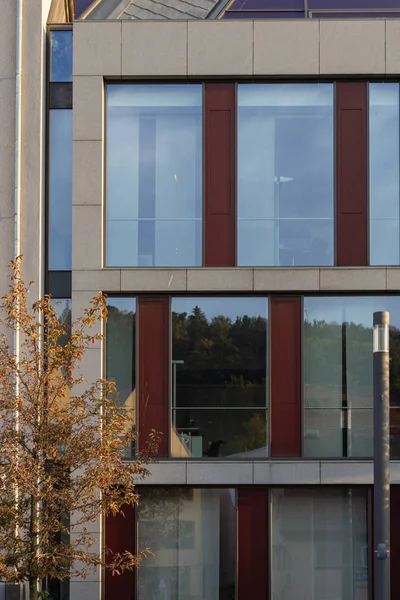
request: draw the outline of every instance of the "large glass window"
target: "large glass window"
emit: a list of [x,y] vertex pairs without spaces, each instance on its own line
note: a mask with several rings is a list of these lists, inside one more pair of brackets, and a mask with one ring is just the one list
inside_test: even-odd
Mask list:
[[202,262],[202,86],[194,84],[176,85],[159,85],[109,84],[107,88],[107,265],[120,267],[131,266],[200,266]]
[[394,296],[372,297],[309,297],[304,299],[304,456],[312,458],[331,457],[369,457],[373,455],[373,374],[372,333],[373,315],[375,311],[388,310],[390,314],[390,420],[390,438],[392,459],[400,457],[400,298]]
[[272,598],[278,600],[368,600],[369,577],[368,566],[368,545],[367,496],[365,491],[361,489],[334,488],[325,490],[305,489],[274,489],[270,491],[272,504],[271,519],[271,536],[272,542],[271,561]]
[[238,89],[238,265],[243,266],[295,266],[332,265],[334,261],[333,224],[334,203],[333,199],[334,181],[333,84],[239,84]]
[[400,265],[400,212],[399,189],[400,170],[399,163],[399,128],[400,124],[399,111],[399,83],[374,83],[369,85],[369,121],[370,125],[369,138],[370,174],[370,265]]
[[149,547],[154,555],[145,560],[138,570],[137,595],[138,600],[156,599],[193,600],[235,600],[236,562],[236,490],[228,489],[154,488],[141,488],[138,515],[138,530],[139,552]]
[[[136,395],[135,372],[135,347],[136,335],[135,331],[136,315],[136,299],[131,297],[107,298],[108,317],[106,333],[106,378],[115,382],[119,404],[127,409],[127,426],[136,422]],[[130,457],[134,451],[133,447],[126,450],[126,456]]]
[[72,269],[72,109],[50,110],[49,155],[49,269],[57,271],[67,271]]
[[266,418],[267,398],[267,299],[259,297],[248,298],[227,297],[223,298],[172,298],[172,455],[179,457],[204,457],[261,458],[267,456],[267,422]]

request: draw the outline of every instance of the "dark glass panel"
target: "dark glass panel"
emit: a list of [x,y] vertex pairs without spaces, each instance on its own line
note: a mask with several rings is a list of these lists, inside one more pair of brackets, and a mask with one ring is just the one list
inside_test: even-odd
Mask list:
[[51,58],[50,81],[53,82],[72,82],[72,64],[73,58],[72,35],[72,30],[55,30],[51,32]]
[[309,297],[304,299],[304,453],[306,457],[367,457],[373,455],[373,365],[372,342],[372,320],[374,311],[386,310],[390,311],[390,398],[392,422],[390,430],[392,455],[399,453],[399,416],[397,412],[400,408],[400,298],[394,296],[372,297],[331,297],[321,298]]
[[144,560],[141,568],[137,570],[138,584],[138,599],[183,600],[236,600],[236,522],[237,518],[236,491],[232,489],[157,488],[142,487],[140,491],[140,498],[138,512],[138,532],[139,552],[149,547],[153,554]]
[[213,408],[201,409],[181,408],[173,411],[172,417],[173,425],[173,437],[176,432],[180,438],[172,440],[172,452],[173,456],[197,458],[225,458],[240,459],[267,458],[267,449],[266,445],[267,433],[266,410],[246,409],[237,410],[229,408]]
[[54,298],[60,298],[71,297],[72,293],[72,275],[71,271],[48,271],[48,293]]
[[[107,379],[115,382],[118,395],[118,403],[129,411],[130,423],[135,423],[136,417],[135,353],[136,329],[135,325],[136,319],[136,299],[131,297],[123,298],[114,298],[110,297],[107,299],[108,317],[106,332],[106,375]],[[128,457],[132,454],[133,449],[126,451]]]
[[374,9],[383,11],[386,9],[400,9],[400,0],[308,0],[308,9],[313,10],[318,9],[323,10],[327,9],[336,10],[343,9],[347,10],[356,9],[362,10],[363,9]]
[[289,11],[285,12],[276,12],[250,11],[246,12],[238,11],[228,11],[224,13],[223,18],[232,19],[269,19],[274,18],[278,19],[287,18],[295,19],[300,18],[304,18],[304,12],[293,12]]
[[267,359],[267,298],[173,298],[172,303],[172,405],[173,412],[172,451],[173,456],[214,457],[256,451],[256,456],[266,456]]
[[396,13],[393,12],[389,13],[378,12],[380,13],[372,12],[363,12],[329,13],[325,13],[311,11],[310,16],[315,19],[322,19],[326,18],[339,19],[349,19],[353,18],[357,19],[364,18],[400,18],[400,11]]
[[73,99],[72,94],[72,82],[59,82],[55,83],[50,83],[50,109],[72,109],[72,103]]
[[235,0],[231,6],[230,4],[229,10],[236,9],[244,9],[248,10],[252,9],[257,10],[271,10],[280,11],[291,10],[293,11],[300,10],[304,11],[304,0]]
[[50,110],[49,156],[49,269],[57,271],[72,270],[72,110]]
[[87,8],[92,4],[93,0],[75,0],[75,18],[78,19]]

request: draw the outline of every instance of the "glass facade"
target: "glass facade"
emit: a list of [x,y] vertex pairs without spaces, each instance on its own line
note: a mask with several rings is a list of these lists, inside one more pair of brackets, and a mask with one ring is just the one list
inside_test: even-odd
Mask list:
[[400,0],[283,0],[235,0],[228,7],[222,18],[322,18],[400,18]]
[[202,85],[191,84],[179,85],[161,85],[109,84],[107,88],[107,156],[106,180],[107,206],[107,266],[127,267],[142,266],[201,266],[202,259]]
[[299,489],[271,489],[271,570],[272,598],[279,600],[368,600],[369,594],[367,496],[365,490],[359,488]]
[[72,63],[73,59],[72,42],[72,30],[53,30],[50,34],[51,51],[50,82],[72,82]]
[[399,189],[400,171],[399,148],[400,108],[399,95],[400,87],[398,83],[370,83],[369,88],[369,139],[370,205],[370,265],[400,265],[400,206]]
[[[108,317],[106,331],[106,379],[115,382],[118,398],[118,403],[128,410],[129,424],[136,423],[136,367],[135,363],[136,355],[136,298],[126,297],[115,298],[109,297],[107,301]],[[134,448],[126,449],[126,457],[132,456]]]
[[172,456],[190,458],[216,458],[222,456],[228,458],[262,458],[267,456],[267,328],[267,298],[172,298],[172,430],[171,434]]
[[154,555],[146,558],[137,572],[137,600],[157,599],[192,600],[236,600],[236,491],[231,489],[154,488],[141,488],[138,515],[138,550],[143,551],[149,547]]
[[310,458],[335,457],[371,457],[373,453],[373,315],[375,311],[386,310],[390,311],[390,441],[392,458],[400,458],[400,298],[395,296],[367,297],[304,297],[304,456]]
[[301,266],[332,265],[334,260],[334,138],[333,123],[334,103],[333,84],[238,84],[238,266]]
[[48,245],[48,269],[58,271],[67,271],[72,269],[72,110],[63,109],[59,110],[50,110],[49,121],[49,172],[48,177],[49,183],[48,204],[49,235]]

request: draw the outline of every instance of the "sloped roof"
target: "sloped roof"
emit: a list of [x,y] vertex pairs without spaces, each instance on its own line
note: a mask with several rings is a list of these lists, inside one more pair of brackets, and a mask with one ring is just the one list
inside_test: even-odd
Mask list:
[[118,19],[157,20],[178,20],[205,19],[209,13],[216,5],[219,0],[95,0],[89,8],[82,16],[83,19],[92,20]]

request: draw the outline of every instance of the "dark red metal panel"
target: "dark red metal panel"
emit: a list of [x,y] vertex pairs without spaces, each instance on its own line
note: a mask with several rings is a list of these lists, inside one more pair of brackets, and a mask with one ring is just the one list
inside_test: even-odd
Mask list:
[[301,457],[301,313],[301,297],[276,297],[271,299],[271,315],[270,320],[271,340],[270,344],[271,384],[271,394],[270,405],[271,409],[270,426],[270,445],[272,457]]
[[268,596],[268,491],[264,489],[243,489],[239,488],[238,493],[238,600],[266,600]]
[[227,267],[235,265],[235,85],[231,83],[207,83],[205,87],[205,227],[204,245],[205,266],[214,267]]
[[[122,553],[127,550],[133,554],[136,552],[135,545],[135,510],[133,506],[126,505],[123,509],[124,515],[108,516],[105,525],[105,547],[115,553],[118,552]],[[105,574],[105,600],[113,600],[116,598],[122,598],[125,600],[134,600],[135,592],[135,571],[128,571],[118,576],[113,576],[110,570],[106,569]]]
[[163,434],[159,449],[158,456],[168,456],[169,439],[168,430],[169,411],[168,402],[168,374],[169,322],[169,297],[155,297],[153,298],[139,298],[138,303],[138,321],[139,325],[138,334],[138,363],[139,367],[138,410],[138,420],[139,446],[142,450],[152,428]]
[[391,492],[390,502],[391,516],[391,530],[390,532],[391,538],[390,542],[391,546],[391,553],[390,557],[391,565],[391,600],[398,600],[400,596],[400,486],[391,486],[390,492]]
[[338,266],[366,266],[368,261],[367,235],[368,227],[367,215],[368,201],[367,118],[367,82],[337,82],[336,87],[336,190],[337,237],[336,242]]

